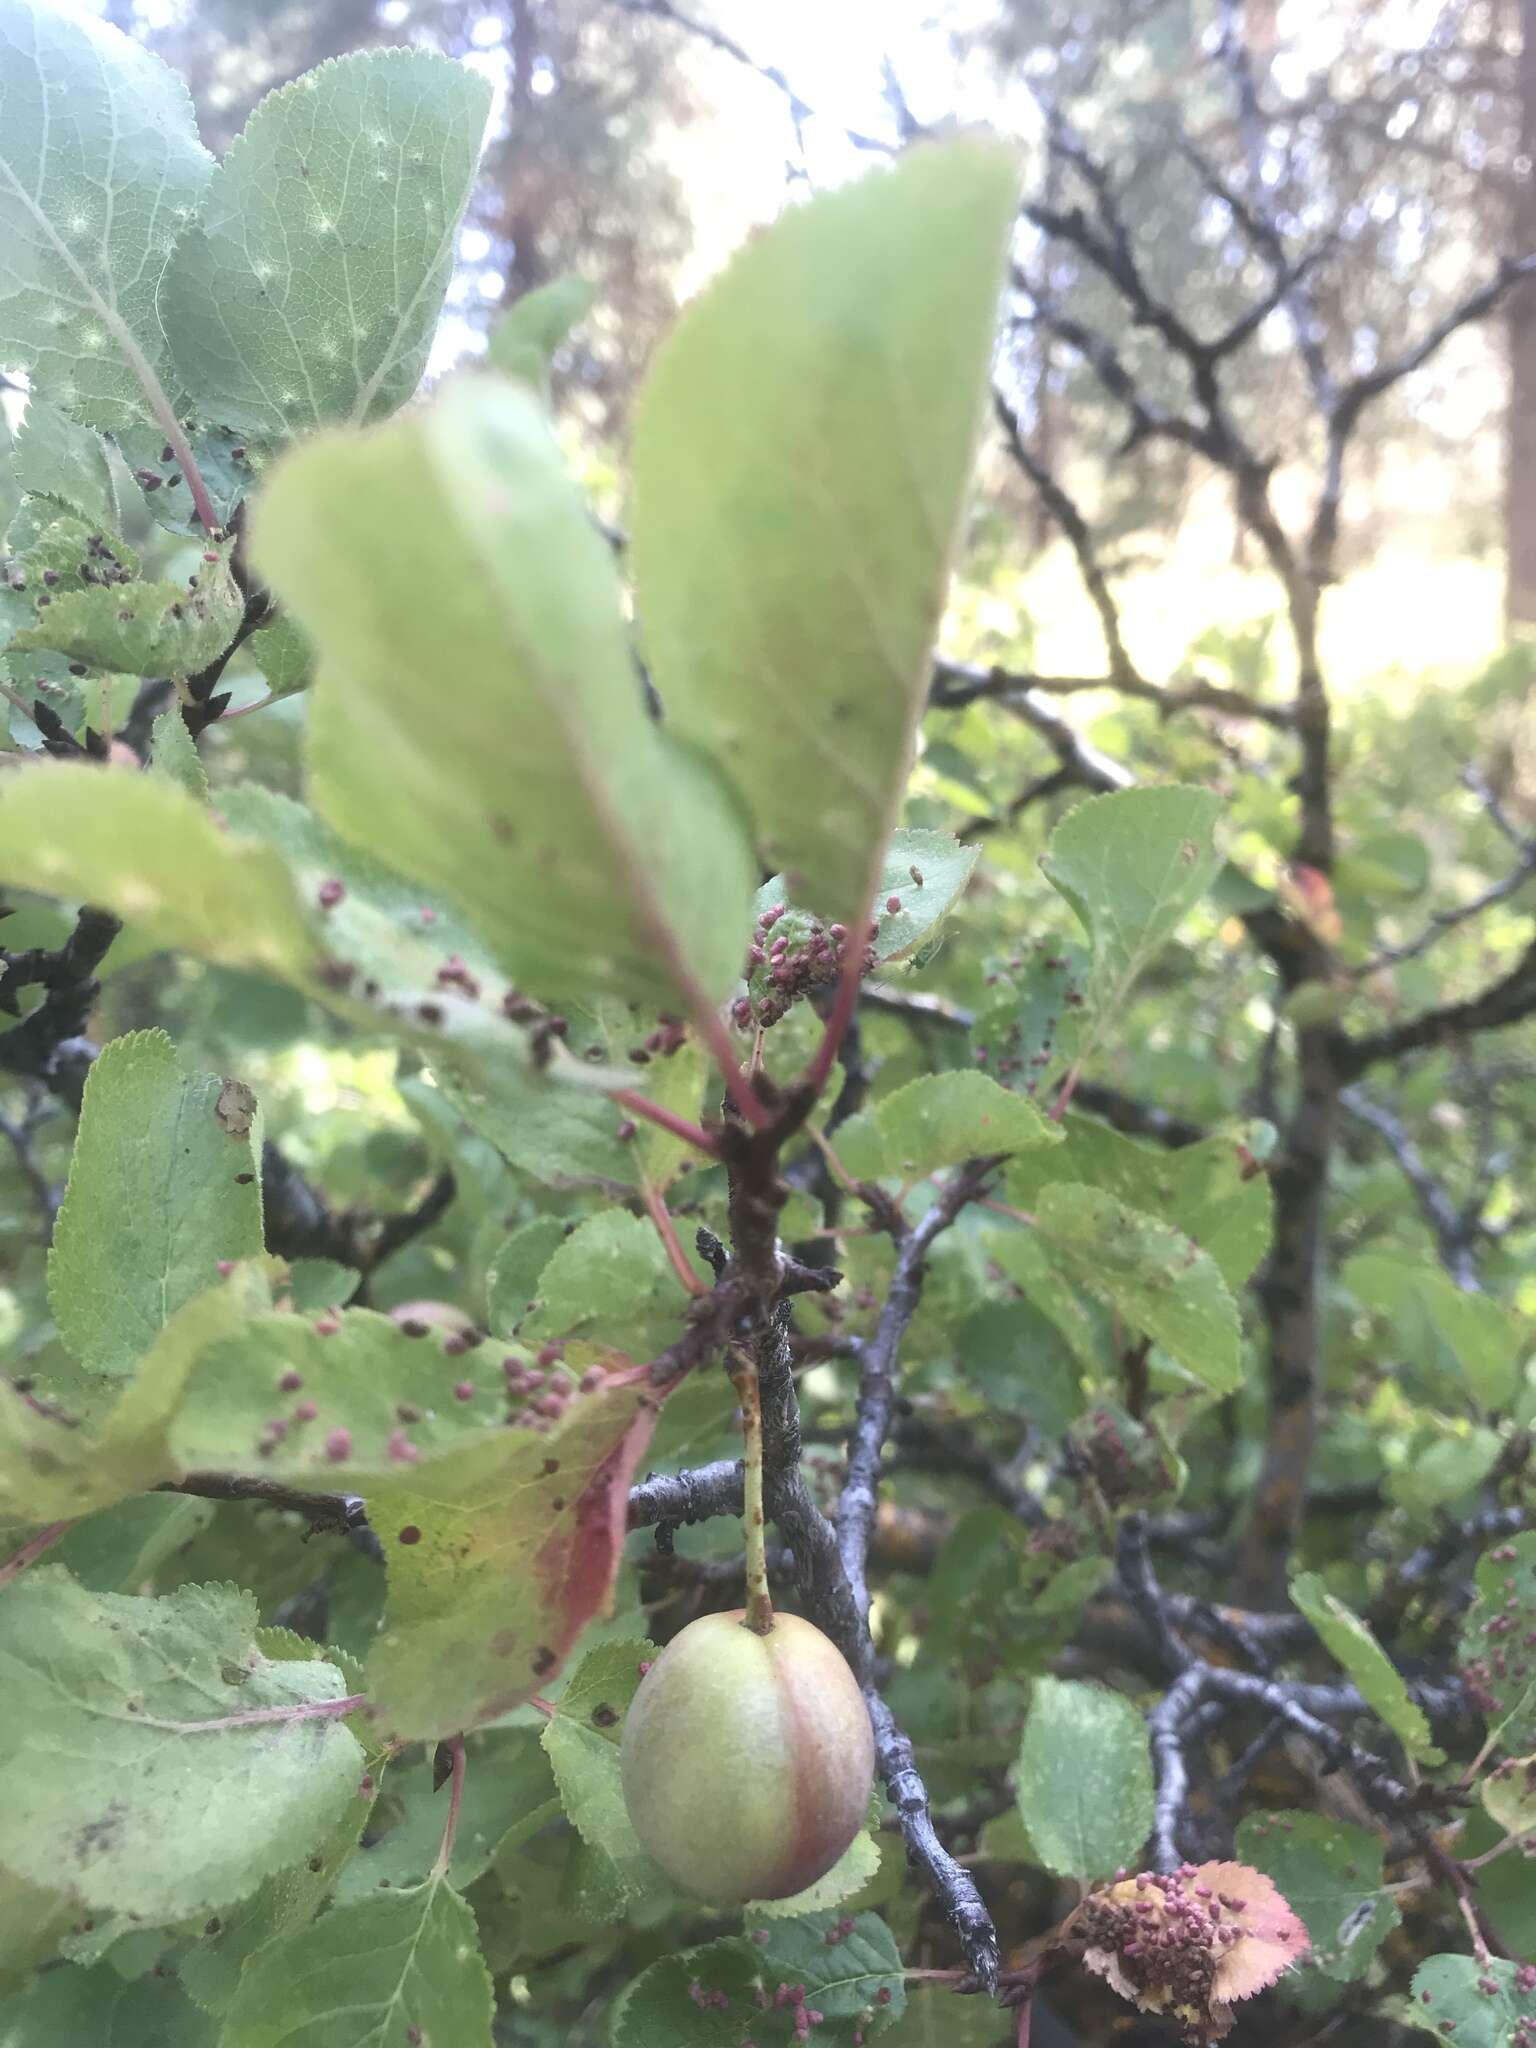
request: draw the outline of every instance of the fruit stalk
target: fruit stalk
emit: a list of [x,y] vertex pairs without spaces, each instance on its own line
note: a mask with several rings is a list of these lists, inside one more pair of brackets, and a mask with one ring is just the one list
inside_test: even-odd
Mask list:
[[744,1448],[743,1513],[745,1540],[746,1592],[745,1625],[760,1635],[767,1635],[774,1627],[774,1612],[768,1584],[763,1496],[763,1442],[761,1404],[756,1363],[739,1349],[733,1353],[733,1379],[741,1405]]

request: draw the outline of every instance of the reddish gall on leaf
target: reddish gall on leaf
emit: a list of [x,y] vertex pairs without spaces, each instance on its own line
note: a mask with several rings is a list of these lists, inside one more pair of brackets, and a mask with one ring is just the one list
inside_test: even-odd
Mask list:
[[741,1610],[704,1616],[683,1629],[649,1668],[630,1707],[622,1739],[621,1762],[625,1802],[641,1846],[681,1888],[718,1906],[795,1895],[825,1875],[846,1851],[865,1821],[873,1778],[874,1746],[868,1712],[856,1679],[836,1646],[811,1623],[780,1614],[766,1636],[748,1629]]

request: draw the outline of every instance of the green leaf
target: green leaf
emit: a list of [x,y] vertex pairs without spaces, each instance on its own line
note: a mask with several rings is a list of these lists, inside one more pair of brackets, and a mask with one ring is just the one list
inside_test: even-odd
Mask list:
[[987,1301],[967,1316],[954,1334],[959,1367],[965,1382],[983,1394],[991,1411],[1028,1419],[1047,1442],[1055,1442],[1082,1413],[1086,1404],[1081,1367],[1061,1331],[1032,1301]]
[[709,2048],[739,2048],[743,2038],[751,2038],[761,2048],[776,2048],[789,2037],[777,2013],[761,2010],[756,2000],[762,1981],[759,1958],[749,1940],[731,1937],[663,1957],[626,1983],[615,1998],[608,2017],[610,2048]]
[[1037,1229],[997,1228],[982,1232],[982,1241],[988,1257],[1020,1288],[1028,1304],[1054,1324],[1089,1380],[1102,1378],[1112,1347],[1111,1317],[1085,1289],[1068,1279],[1065,1262],[1056,1260],[1054,1248]]
[[889,1178],[910,1182],[970,1159],[1060,1143],[1061,1133],[1028,1099],[1013,1095],[987,1076],[973,1072],[957,1071],[918,1078],[844,1123],[836,1133],[836,1150],[849,1173],[862,1180]]
[[307,687],[312,677],[314,657],[308,641],[294,622],[285,617],[255,633],[246,644],[247,651],[261,672],[271,694],[276,698],[285,697]]
[[1521,1990],[1519,1964],[1492,1958],[1484,1961],[1460,1954],[1432,1956],[1421,1965],[1412,1979],[1411,2000],[1404,2012],[1417,2026],[1444,2039],[1454,2038],[1458,2048],[1525,2048],[1536,2025],[1536,1988]]
[[86,1412],[59,1412],[51,1405],[31,1403],[0,1377],[0,1510],[36,1523],[78,1517],[149,1489],[178,1474],[166,1431],[197,1358],[264,1307],[269,1299],[264,1268],[245,1264],[225,1281],[185,1303],[164,1325],[128,1382],[104,1380],[69,1390]]
[[1099,1030],[1120,1008],[1143,969],[1172,937],[1183,918],[1208,890],[1222,863],[1213,841],[1221,801],[1213,792],[1175,785],[1162,788],[1137,788],[1092,798],[1075,808],[1053,833],[1040,863],[1047,877],[1073,907],[1091,942],[1091,962],[1087,998],[1093,1032]]
[[1453,1503],[1470,1493],[1487,1477],[1505,1449],[1506,1439],[1498,1430],[1437,1417],[1426,1417],[1411,1429],[1403,1445],[1403,1456],[1388,1471],[1386,1490],[1391,1499],[1411,1509],[1427,1511]]
[[300,1258],[290,1263],[288,1291],[295,1311],[302,1314],[343,1307],[355,1293],[361,1276],[356,1269],[329,1258]]
[[897,2019],[905,2008],[905,1983],[900,1955],[889,1929],[875,1914],[860,1914],[847,1934],[838,1933],[838,1915],[829,1913],[763,1922],[754,1932],[768,1940],[728,1938],[662,1958],[629,1982],[614,2001],[609,2020],[610,2048],[737,2048],[748,2038],[762,2048],[786,2048],[805,2037],[795,2032],[795,2005],[772,2003],[779,1984],[805,1986],[805,2005],[824,2015],[813,2037],[847,2043],[855,2030],[869,2037]]
[[1181,1366],[1217,1394],[1233,1393],[1241,1382],[1240,1323],[1239,1312],[1213,1259],[1180,1230],[1126,1206],[1098,1188],[1059,1182],[1042,1190],[1035,1211],[1038,1235],[1058,1270],[1159,1345]]
[[1036,1096],[1047,1079],[1071,1061],[1076,1046],[1079,1008],[1088,958],[1078,947],[1037,940],[1029,953],[1010,962],[978,1009],[972,1031],[973,1049],[988,1071],[1003,1084]]
[[1482,1781],[1479,1789],[1483,1805],[1492,1818],[1506,1833],[1524,1836],[1536,1831],[1536,1755],[1509,1759],[1494,1768]]
[[1330,1653],[1350,1677],[1371,1709],[1402,1743],[1409,1756],[1426,1763],[1442,1763],[1444,1754],[1435,1747],[1427,1718],[1410,1697],[1405,1682],[1365,1622],[1328,1591],[1320,1575],[1307,1572],[1292,1580],[1289,1590],[1292,1603],[1311,1624]]
[[125,1500],[76,1522],[48,1553],[50,1561],[64,1566],[75,1579],[92,1591],[128,1593],[142,1591],[163,1564],[210,1525],[214,1512],[213,1502],[185,1496],[147,1494]]
[[[220,813],[232,829],[222,830],[212,812],[166,779],[52,762],[9,777],[0,800],[0,881],[102,905],[126,919],[143,942],[180,948],[217,964],[248,969],[299,988],[362,1029],[382,1031],[454,1060],[467,1088],[506,1090],[510,1096],[565,1093],[563,1079],[594,1088],[620,1081],[556,1051],[545,1075],[519,1077],[528,1065],[526,1036],[501,1009],[504,982],[467,990],[449,953],[459,929],[451,918],[388,868],[346,848],[301,806],[275,793],[247,786],[220,790]],[[333,905],[321,886],[340,881],[343,898]],[[603,1103],[601,1112],[617,1126],[618,1112]]]
[[85,13],[65,13],[35,0],[0,1],[0,361],[31,373],[40,392],[93,425],[113,427],[149,417],[146,391],[165,379],[166,344],[155,302],[171,250],[201,205],[213,165],[197,138],[191,100],[182,82],[136,42]]
[[225,2013],[235,1996],[246,1962],[272,1940],[311,1921],[349,1868],[375,1808],[375,1783],[365,1776],[327,1834],[304,1859],[265,1878],[255,1891],[204,1925],[200,1937],[178,1960],[177,1975],[190,1996],[212,2013]]
[[347,1688],[341,1671],[324,1661],[271,1661],[254,1646],[254,1597],[227,1587],[183,1587],[165,1599],[89,1594],[58,1567],[43,1565],[8,1587],[0,1607],[0,1673],[11,1719],[0,1769],[0,1862],[35,1883],[63,1886],[88,1907],[183,1918],[235,1901],[322,1836],[356,1790],[364,1752],[334,1714],[271,1716],[263,1711],[342,1699]]
[[616,1135],[624,1114],[603,1096],[573,1087],[551,1086],[532,1071],[509,1071],[498,1076],[493,1086],[447,1050],[434,1057],[432,1075],[440,1092],[455,1111],[513,1167],[544,1185],[558,1188],[597,1183],[624,1189],[632,1185],[634,1165],[630,1150]]
[[1270,1878],[1305,1925],[1312,1944],[1306,1965],[1341,1983],[1364,1975],[1387,1936],[1401,1923],[1396,1899],[1384,1882],[1382,1841],[1372,1831],[1313,1812],[1250,1813],[1237,1828],[1235,1857]]
[[[171,1446],[181,1469],[243,1470],[318,1485],[352,1484],[482,1436],[505,1421],[506,1391],[499,1354],[487,1347],[447,1356],[436,1332],[415,1336],[391,1318],[360,1308],[310,1321],[296,1314],[270,1314],[253,1319],[238,1335],[204,1354],[190,1380],[171,1430]],[[338,1455],[336,1431],[345,1434],[346,1450]]]
[[[26,1974],[52,1957],[78,1915],[76,1909],[59,1892],[33,1886],[0,1867],[0,1997],[26,1980]],[[13,2008],[0,2007],[0,2027],[18,2025]],[[57,2035],[44,2036],[48,2048],[55,2048]],[[0,2042],[7,2040],[0,2030]]]
[[16,482],[23,492],[47,498],[96,526],[116,527],[117,507],[105,446],[99,433],[74,421],[62,408],[34,395],[14,439],[13,464]]
[[[484,1873],[496,1855],[560,1815],[561,1807],[538,1731],[527,1727],[485,1731],[469,1738],[463,1798],[449,1877],[463,1891]],[[398,1811],[392,1826],[374,1838],[378,1823],[342,1870],[336,1885],[336,1901],[344,1905],[381,1889],[412,1887],[426,1880],[437,1857],[444,1828],[447,1790],[434,1786],[432,1759],[424,1756],[411,1767],[391,1767],[389,1805]]]
[[631,1825],[621,1783],[619,1746],[624,1719],[640,1680],[642,1663],[656,1656],[656,1646],[642,1640],[605,1643],[587,1654],[568,1680],[543,1731],[542,1745],[554,1773],[564,1811],[600,1864],[603,1885],[624,1901],[671,1890],[666,1880],[646,1856]]
[[311,1924],[285,1933],[253,1957],[242,1976],[220,2038],[220,2048],[335,2048],[397,2048],[412,2039],[449,2048],[491,2048],[492,1983],[481,1957],[474,1913],[445,1881],[431,1880],[414,1890],[381,1892],[357,1902],[336,1907]]
[[[286,458],[263,495],[253,530],[254,556],[319,647],[323,675],[309,723],[312,800],[344,836],[463,907],[514,980],[543,997],[617,993],[688,1011],[723,998],[739,972],[753,884],[750,853],[730,795],[709,769],[648,719],[634,675],[613,562],[568,476],[543,409],[528,391],[481,376],[452,385],[429,407],[366,437],[322,437]],[[440,673],[444,645],[454,647],[454,687],[445,694]]]
[[1422,1262],[1384,1253],[1362,1253],[1346,1262],[1339,1277],[1344,1285],[1365,1308],[1391,1319],[1401,1336],[1431,1368],[1438,1367],[1441,1376],[1465,1386],[1483,1409],[1506,1409],[1515,1394],[1518,1372],[1530,1344],[1521,1320],[1503,1302],[1458,1288],[1450,1276]]
[[793,898],[857,929],[868,917],[908,769],[979,430],[1017,171],[1010,152],[967,140],[911,151],[895,166],[787,212],[693,302],[655,360],[638,401],[634,445],[633,565],[647,649],[668,716],[704,741],[744,787],[764,864],[785,871]]
[[877,1837],[866,1830],[857,1834],[844,1853],[824,1876],[801,1892],[783,1899],[756,1901],[745,1909],[750,1916],[764,1920],[821,1913],[849,1899],[868,1885],[881,1868],[881,1853]]
[[172,1976],[149,1973],[127,1981],[109,1962],[87,1969],[65,1967],[41,1975],[24,1994],[0,2006],[0,2048],[65,2048],[65,2044],[94,2048],[212,2048],[217,2034],[213,2021],[192,2004]]
[[1034,1682],[1015,1772],[1016,1801],[1028,1833],[1047,1869],[1085,1882],[1112,1875],[1118,1868],[1135,1865],[1153,1821],[1153,1785],[1148,1738],[1143,1719],[1129,1699],[1098,1686],[1041,1677]]
[[[167,531],[203,542],[205,537],[200,518],[196,513],[179,462],[167,455],[162,430],[156,426],[114,429],[112,438],[131,471],[162,479],[156,487],[146,489],[143,477],[138,479],[140,501],[155,523]],[[185,425],[186,437],[221,528],[228,528],[235,510],[250,489],[264,457],[262,451],[250,449],[229,427]]]
[[510,1338],[534,1306],[539,1280],[547,1264],[564,1240],[570,1227],[560,1216],[546,1215],[533,1218],[511,1233],[491,1262],[487,1283],[490,1328],[496,1333]]
[[650,1358],[680,1334],[687,1298],[650,1221],[611,1208],[586,1219],[559,1245],[540,1275],[537,1291],[538,1307],[523,1325],[522,1338],[531,1345],[571,1337],[617,1347],[633,1358]]
[[1208,1253],[1234,1295],[1243,1287],[1267,1252],[1272,1232],[1272,1196],[1267,1177],[1253,1172],[1246,1151],[1247,1131],[1218,1134],[1178,1150],[1129,1138],[1093,1118],[1073,1112],[1064,1119],[1066,1142],[1058,1150],[1016,1158],[1004,1177],[1008,1202],[1027,1211],[1034,1207],[1044,1186],[1055,1181],[1073,1181],[1096,1187],[1134,1208],[1174,1226]]
[[1526,1643],[1536,1631],[1536,1531],[1527,1531],[1484,1553],[1475,1571],[1476,1597],[1463,1626],[1460,1647],[1461,1669],[1488,1721],[1490,1731],[1508,1753],[1523,1753],[1536,1747],[1536,1660],[1523,1655],[1513,1664],[1507,1654],[1510,1643]]
[[891,834],[875,887],[873,918],[879,929],[872,943],[879,962],[906,958],[930,935],[960,899],[976,866],[980,849],[963,844],[948,833],[904,827]]
[[277,442],[334,422],[361,424],[394,412],[420,382],[452,269],[455,235],[471,188],[492,97],[488,82],[473,70],[425,51],[363,50],[327,62],[262,100],[211,181],[200,221],[179,243],[162,288],[161,307],[178,372],[194,409],[258,437]]
[[595,288],[578,276],[567,274],[521,295],[492,329],[485,358],[491,368],[530,387],[546,405],[550,402],[550,372],[553,358],[567,340],[572,329],[584,318],[596,297]]
[[260,1115],[250,1091],[242,1083],[183,1072],[171,1041],[162,1032],[141,1032],[117,1039],[105,1046],[88,1075],[65,1199],[60,1210],[48,1264],[49,1297],[61,1337],[92,1372],[121,1376],[131,1369],[176,1310],[215,1281],[217,1263],[261,1254]]
[[208,809],[166,779],[67,763],[51,763],[10,776],[0,797],[0,880],[47,894],[94,903],[121,916],[157,945],[178,948],[219,964],[251,968],[303,986],[319,977],[322,954],[310,933],[288,872],[275,854],[221,831]]
[[[837,1914],[829,1912],[770,1919],[765,1923],[768,1939],[761,1947],[760,1967],[769,1987],[780,1981],[805,1984],[807,2004],[822,2012],[826,2022],[860,2021],[866,2012],[883,2026],[901,2016],[905,1999],[905,1978],[900,1951],[888,1925],[874,1913],[856,1915],[851,1930],[841,1931]],[[758,1909],[748,1908],[749,1917],[756,1917]]]
[[200,671],[228,646],[241,622],[246,601],[229,567],[234,542],[215,542],[206,549],[189,583],[129,581],[55,593],[47,609],[37,613],[36,622],[14,636],[11,645],[18,650],[54,650],[78,662],[120,673],[183,676]]
[[207,776],[179,706],[174,706],[156,717],[152,727],[149,766],[152,772],[178,785],[196,801],[207,803],[209,796]]
[[535,1694],[556,1673],[585,1626],[608,1606],[624,1535],[628,1484],[648,1440],[655,1404],[639,1376],[621,1377],[571,1401],[562,1419],[487,1433],[415,1465],[398,1465],[368,1486],[370,1520],[385,1547],[390,1583],[384,1625],[367,1663],[368,1690],[389,1733],[425,1740],[480,1725]]

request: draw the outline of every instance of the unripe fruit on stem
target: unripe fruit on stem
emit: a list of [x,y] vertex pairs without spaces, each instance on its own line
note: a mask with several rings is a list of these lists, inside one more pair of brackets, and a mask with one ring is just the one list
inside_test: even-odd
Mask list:
[[680,1887],[718,1906],[792,1896],[814,1883],[838,1861],[865,1822],[873,1779],[874,1743],[868,1712],[855,1676],[836,1646],[812,1623],[780,1613],[766,1636],[753,1632],[739,1611],[704,1616],[681,1631],[647,1672],[629,1709],[622,1740],[622,1781],[628,1813],[643,1848]]

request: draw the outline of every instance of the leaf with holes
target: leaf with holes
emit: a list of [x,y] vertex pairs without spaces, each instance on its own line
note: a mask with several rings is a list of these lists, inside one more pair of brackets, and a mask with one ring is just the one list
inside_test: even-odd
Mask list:
[[[739,971],[755,877],[735,799],[707,765],[647,718],[634,672],[613,562],[566,470],[543,407],[525,388],[474,376],[445,389],[431,406],[364,437],[322,436],[284,459],[263,494],[253,526],[253,555],[319,648],[321,675],[309,724],[310,795],[346,839],[462,907],[515,982],[543,998],[612,993],[691,1012],[723,998]],[[443,647],[453,647],[454,688],[442,690]]]
[[1125,1205],[1098,1188],[1063,1182],[1043,1188],[1034,1209],[1038,1236],[1058,1272],[1120,1315],[1214,1393],[1234,1392],[1241,1380],[1240,1313],[1213,1259],[1179,1229]]
[[1323,1643],[1358,1688],[1369,1707],[1400,1740],[1411,1757],[1431,1765],[1444,1761],[1443,1753],[1435,1747],[1427,1718],[1408,1693],[1407,1685],[1365,1622],[1328,1591],[1319,1574],[1305,1573],[1292,1580],[1289,1591],[1293,1605],[1310,1622]]
[[287,439],[333,422],[364,423],[395,411],[419,383],[452,269],[455,237],[473,179],[492,99],[488,82],[474,71],[426,51],[363,50],[325,63],[263,99],[213,176],[199,223],[180,241],[161,287],[160,308],[181,383],[192,409],[268,441]]
[[230,1092],[241,1084],[183,1071],[171,1042],[162,1032],[140,1032],[114,1040],[102,1050],[87,1079],[69,1179],[48,1261],[49,1298],[62,1337],[89,1371],[120,1377],[129,1373],[175,1310],[214,1283],[218,1262],[260,1256],[263,1246],[260,1177],[260,1117],[221,1114]]
[[64,1887],[86,1907],[182,1918],[233,1902],[322,1837],[354,1794],[364,1763],[360,1744],[327,1705],[346,1696],[344,1675],[328,1661],[269,1660],[255,1645],[256,1600],[230,1587],[185,1587],[163,1599],[90,1594],[58,1567],[43,1564],[9,1587],[0,1606],[0,1670],[10,1718],[0,1772],[0,1862],[34,1883]]
[[1033,1209],[1044,1186],[1055,1181],[1072,1181],[1097,1187],[1130,1207],[1170,1224],[1210,1255],[1232,1293],[1240,1291],[1268,1250],[1272,1231],[1272,1197],[1267,1177],[1253,1171],[1244,1131],[1215,1135],[1175,1150],[1130,1138],[1089,1116],[1069,1112],[1062,1125],[1067,1141],[1055,1152],[1020,1156],[1010,1163],[1004,1182],[1008,1202],[1027,1211]]
[[38,0],[0,0],[0,362],[29,372],[41,392],[92,425],[114,427],[149,418],[170,369],[156,297],[171,251],[203,203],[213,164],[198,139],[190,96],[181,81],[129,37],[83,12],[65,13]]
[[1042,1677],[1034,1681],[1014,1776],[1017,1804],[1031,1841],[1047,1869],[1086,1882],[1135,1864],[1153,1823],[1153,1785],[1148,1738],[1143,1718],[1130,1700],[1099,1686]]

